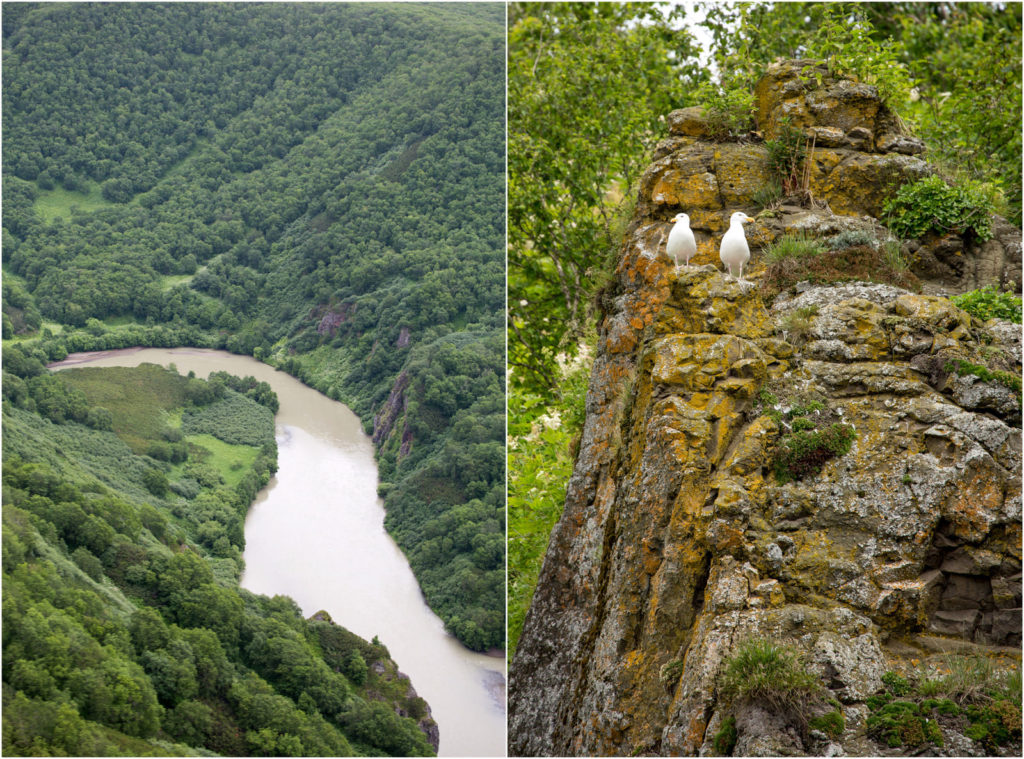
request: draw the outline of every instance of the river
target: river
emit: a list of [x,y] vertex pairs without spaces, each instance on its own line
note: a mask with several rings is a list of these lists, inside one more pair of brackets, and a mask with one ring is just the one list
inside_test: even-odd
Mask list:
[[405,557],[383,527],[384,507],[376,493],[377,473],[372,444],[353,411],[282,373],[249,357],[211,350],[182,348],[177,349],[132,349],[70,355],[52,368],[79,366],[136,366],[142,363],[173,364],[182,375],[192,371],[202,378],[219,369],[268,382],[277,394],[281,405],[275,421],[280,469],[251,507],[245,523],[245,568],[240,585],[255,593],[293,597],[307,617],[323,609],[338,623],[369,641],[375,634],[429,705],[440,730],[440,756],[505,756],[505,659],[470,652],[444,630],[442,621],[428,608]]

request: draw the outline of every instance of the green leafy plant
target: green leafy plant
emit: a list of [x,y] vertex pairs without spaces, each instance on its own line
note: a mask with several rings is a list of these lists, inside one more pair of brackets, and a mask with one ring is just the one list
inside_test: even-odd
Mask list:
[[984,366],[957,359],[944,365],[947,372],[952,371],[961,376],[973,375],[985,382],[996,382],[1018,392],[1022,391],[1022,381],[1019,375],[1009,372],[997,370],[993,371]]
[[984,287],[951,297],[952,302],[957,306],[983,321],[993,318],[1007,319],[1018,324],[1022,322],[1022,299],[1008,292],[1001,292],[993,285]]
[[737,80],[727,81],[721,85],[708,81],[703,82],[695,93],[695,99],[705,107],[705,119],[712,134],[716,139],[723,140],[745,134],[752,128],[752,117],[753,97],[749,85]]
[[880,41],[873,36],[875,29],[863,11],[850,4],[834,4],[825,7],[820,24],[808,44],[808,56],[824,59],[831,75],[851,75],[877,88],[882,100],[894,110],[899,109],[908,98],[911,87],[911,77],[903,65],[894,61],[899,45],[890,38]]
[[918,238],[931,231],[942,234],[953,232],[972,236],[981,241],[989,240],[992,235],[991,217],[995,210],[989,198],[974,182],[966,182],[959,186],[951,186],[940,176],[934,175],[902,186],[883,208],[887,218],[887,224],[894,234],[902,238]]
[[573,451],[583,424],[589,364],[583,363],[563,375],[560,387],[561,400],[548,405],[543,397],[519,387],[511,388],[508,405],[508,427],[509,431],[507,511],[508,517],[508,657],[512,659],[538,578],[551,530],[561,514],[573,461]]
[[783,196],[791,196],[807,191],[809,178],[805,171],[805,161],[809,145],[808,139],[802,131],[791,126],[786,119],[780,123],[781,131],[779,138],[766,140],[764,144],[768,155],[768,168],[774,179],[780,184]]

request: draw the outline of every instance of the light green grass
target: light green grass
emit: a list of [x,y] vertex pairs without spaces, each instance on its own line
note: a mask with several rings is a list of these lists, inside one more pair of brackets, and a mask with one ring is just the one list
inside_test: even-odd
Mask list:
[[137,368],[119,367],[83,367],[64,370],[61,375],[65,382],[83,391],[91,404],[107,408],[112,414],[114,431],[137,453],[144,453],[151,442],[163,439],[166,412],[184,404],[186,379],[160,366],[145,364]]
[[185,440],[208,451],[210,455],[202,461],[213,468],[223,477],[226,486],[233,488],[237,486],[241,479],[251,468],[259,452],[257,448],[250,446],[229,444],[207,434],[185,436]]
[[826,252],[826,246],[820,241],[809,236],[804,231],[788,233],[764,248],[764,259],[772,263],[794,258],[801,258],[820,255]]
[[187,284],[193,279],[194,275],[166,275],[159,278],[158,284],[162,291],[167,291],[177,286]]
[[39,190],[35,204],[35,208],[42,218],[48,222],[56,218],[71,219],[72,206],[83,212],[89,212],[105,208],[114,207],[115,204],[111,203],[103,198],[99,186],[94,183],[90,183],[88,192],[68,191],[60,187],[47,191]]

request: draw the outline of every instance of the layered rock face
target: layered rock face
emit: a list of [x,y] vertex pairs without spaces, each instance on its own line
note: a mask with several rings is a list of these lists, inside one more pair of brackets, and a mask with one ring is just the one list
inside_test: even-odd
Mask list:
[[[874,754],[878,749],[863,738],[867,698],[902,655],[920,657],[949,644],[1021,647],[1021,464],[1020,391],[953,371],[957,360],[1020,374],[1020,327],[995,320],[983,325],[942,298],[864,282],[800,287],[767,305],[758,287],[731,280],[712,264],[731,211],[757,211],[750,199],[768,177],[761,144],[711,143],[702,138],[699,113],[675,113],[672,136],[663,143],[645,177],[608,300],[587,400],[587,417],[563,515],[556,527],[510,673],[509,743],[511,755],[707,755],[724,711],[717,697],[723,663],[740,642],[756,636],[790,643],[801,649],[843,708],[847,731],[833,743],[814,743],[761,714],[738,718],[735,755]],[[769,133],[784,109],[801,128],[820,129],[834,146],[812,156],[812,192],[829,208],[791,209],[750,229],[752,280],[758,279],[758,246],[793,228],[806,228],[817,234],[877,225],[883,177],[927,173],[913,140],[901,137],[871,88],[839,81],[808,91],[778,66],[757,89],[759,126]],[[850,452],[824,461],[818,473],[790,479],[777,470],[778,451],[798,427],[854,429]],[[961,248],[959,271],[945,272],[934,285],[972,287],[991,263],[994,281],[1020,280],[1019,230],[983,265],[977,252]],[[663,250],[672,214],[687,211],[699,243],[696,267],[675,269]],[[795,331],[792,314],[804,315],[805,325]]]

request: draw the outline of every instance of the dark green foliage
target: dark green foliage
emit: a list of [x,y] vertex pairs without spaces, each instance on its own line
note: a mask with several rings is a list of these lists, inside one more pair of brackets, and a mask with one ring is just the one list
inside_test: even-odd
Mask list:
[[808,723],[809,727],[823,732],[833,738],[837,738],[841,736],[845,729],[845,721],[841,709],[836,709],[823,715],[816,717],[810,719]]
[[[5,18],[4,107],[5,271],[18,279],[27,326],[30,307],[66,328],[55,336],[41,330],[33,349],[46,362],[76,351],[188,345],[246,353],[279,366],[359,413],[368,432],[403,370],[412,379],[406,412],[381,439],[382,479],[397,486],[387,508],[403,512],[387,524],[406,552],[429,601],[457,635],[476,648],[502,644],[503,618],[501,519],[496,519],[504,483],[502,410],[504,393],[504,72],[503,9],[499,4],[382,6],[341,4],[96,6],[74,4]],[[487,506],[452,551],[415,557],[430,519],[478,500]],[[218,386],[234,389],[273,411],[277,403],[262,382],[182,383],[186,400],[200,407],[214,402]],[[159,413],[144,417],[110,399],[99,404],[111,412],[114,431],[136,430],[128,443],[137,454],[160,437],[144,426],[163,422]],[[211,462],[171,479],[170,490],[194,501],[196,487],[234,481]],[[14,404],[34,402],[27,377],[4,366],[25,382],[3,383]],[[237,442],[242,424],[220,425],[231,415],[224,406],[205,419]],[[446,341],[459,350],[428,367],[409,366]],[[238,499],[252,498],[268,467],[234,487]],[[151,448],[160,461],[175,462],[174,440]],[[77,188],[58,209],[63,186]]]
[[995,212],[992,204],[982,192],[969,182],[953,187],[939,176],[931,176],[903,186],[899,189],[894,197],[885,204],[884,211],[887,215],[887,225],[900,238],[918,238],[930,231],[945,234],[952,231],[962,234],[969,234],[982,241],[991,238],[991,215]]
[[773,466],[776,479],[781,484],[818,474],[828,461],[849,452],[857,433],[852,426],[840,423],[835,423],[824,429],[812,431],[803,430],[794,432],[785,436],[779,441]]
[[352,650],[345,659],[344,673],[351,682],[357,685],[361,685],[365,682],[367,673],[367,665],[365,661],[357,650]]
[[[202,489],[182,519],[144,490],[151,461],[135,454],[111,433],[94,431],[77,424],[48,424],[35,414],[18,409],[4,410],[3,606],[4,754],[167,755],[166,737],[221,754],[352,755],[351,734],[365,754],[383,755],[391,746],[426,754],[430,750],[412,720],[397,717],[396,708],[406,708],[405,685],[399,694],[382,686],[361,656],[396,671],[383,650],[338,627],[330,640],[345,639],[354,672],[364,676],[361,686],[333,669],[312,630],[291,600],[257,597],[216,580],[208,558],[219,555],[218,539],[241,542],[241,515],[248,503],[228,489]],[[187,402],[161,374],[143,370],[162,391],[135,382],[139,377],[107,370],[126,380],[122,390],[128,408],[139,408],[139,397],[151,397],[158,408],[167,408],[168,394]],[[341,719],[347,704],[362,704],[370,692],[385,696],[380,706],[392,715],[387,721],[374,711],[358,710]],[[86,582],[76,566],[102,585]],[[106,379],[99,374],[93,387],[103,387]],[[172,530],[178,537],[162,544]]]
[[1018,392],[1022,391],[1022,384],[1021,377],[1016,374],[999,370],[993,371],[986,367],[957,359],[945,365],[945,371],[954,371],[960,376],[969,375],[975,376],[985,382],[996,382]]
[[159,497],[166,495],[169,485],[166,475],[158,469],[152,468],[146,471],[143,477],[143,484],[150,493]]
[[71,558],[79,568],[94,580],[99,581],[103,575],[103,565],[85,546],[80,546],[71,553]]
[[960,308],[983,321],[993,318],[1007,319],[1019,324],[1022,320],[1022,299],[1009,292],[1001,292],[993,285],[982,288],[951,297],[952,302]]
[[729,715],[722,721],[720,729],[716,732],[713,738],[713,747],[716,754],[722,756],[731,756],[738,737],[735,716]]
[[398,717],[388,705],[378,702],[363,702],[354,705],[345,711],[342,717],[342,722],[349,730],[355,741],[370,746],[378,746],[388,754],[396,756],[431,756],[433,752],[426,739],[411,720]]
[[260,447],[274,442],[273,429],[273,412],[266,407],[254,404],[245,396],[233,391],[228,391],[219,400],[196,409],[186,411],[182,418],[182,430],[186,435],[209,434],[227,443]]
[[1019,740],[1021,733],[1021,710],[1019,705],[1007,700],[995,700],[989,703],[969,705],[964,712],[971,723],[964,733],[982,745],[988,753],[996,753],[999,747],[1008,743],[1015,738]]
[[883,674],[881,679],[888,692],[897,697],[903,696],[910,692],[911,688],[909,681],[901,675],[895,672],[890,671]]
[[941,732],[935,719],[929,716],[931,710],[922,710],[918,704],[911,701],[893,700],[873,711],[867,721],[868,732],[892,748],[904,746],[913,749],[928,741],[941,748],[944,743]]

